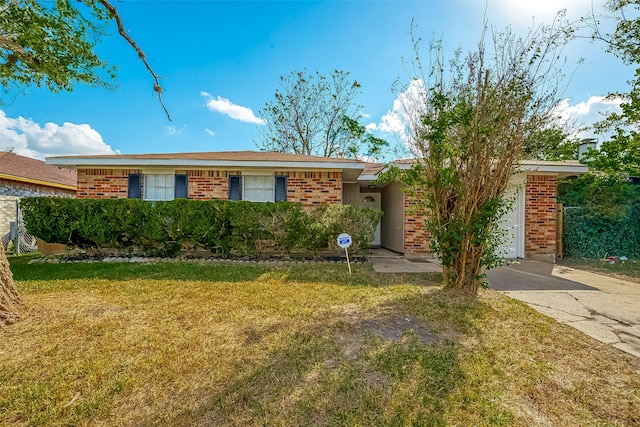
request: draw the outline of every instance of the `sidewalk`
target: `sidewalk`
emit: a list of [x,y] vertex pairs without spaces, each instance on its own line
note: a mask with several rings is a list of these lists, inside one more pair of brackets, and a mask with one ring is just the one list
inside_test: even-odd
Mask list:
[[[577,329],[597,340],[640,358],[640,284],[561,266],[533,261],[523,260],[518,264],[504,267],[488,272],[488,280],[491,288],[501,291],[510,297],[520,300],[540,312]],[[536,288],[531,286],[536,281],[543,285]]]
[[403,255],[381,248],[369,249],[367,256],[376,272],[383,273],[422,273],[441,272],[442,270],[439,264],[436,264],[436,260],[432,260],[424,258],[406,259]]
[[[509,297],[523,301],[536,310],[574,328],[599,341],[640,358],[640,284],[539,261],[529,260],[520,260],[514,263],[488,272],[487,277],[490,288],[502,292]],[[368,255],[375,271],[385,273],[425,273],[442,271],[436,260],[424,258],[410,260],[401,255],[385,249],[372,249]]]

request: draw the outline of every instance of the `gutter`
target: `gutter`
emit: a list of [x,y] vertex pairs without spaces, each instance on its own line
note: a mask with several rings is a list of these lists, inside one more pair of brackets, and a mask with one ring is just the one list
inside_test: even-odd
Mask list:
[[73,186],[71,185],[54,183],[46,181],[35,179],[20,177],[0,173],[0,179],[5,179],[7,180],[32,184],[43,186],[63,189],[76,191],[78,186]]

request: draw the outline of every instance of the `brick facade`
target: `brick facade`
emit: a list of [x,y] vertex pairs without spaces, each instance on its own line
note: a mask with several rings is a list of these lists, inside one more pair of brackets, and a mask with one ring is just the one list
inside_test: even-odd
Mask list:
[[[280,170],[274,172],[274,176],[287,176],[287,201],[298,202],[307,207],[331,203],[342,203],[342,172],[310,171],[294,171]],[[140,170],[106,169],[79,169],[77,198],[126,198],[128,194],[127,187],[129,174],[144,173]],[[228,184],[230,175],[242,175],[242,171],[232,170],[176,170],[175,174],[188,174],[188,198],[201,200],[220,199],[228,199]],[[144,177],[142,185],[144,195]]]
[[17,222],[17,203],[23,197],[55,196],[56,197],[74,197],[76,193],[72,190],[16,181],[0,179],[0,238],[10,231],[10,222]]
[[287,176],[287,201],[298,202],[307,207],[332,203],[342,204],[342,172],[308,171],[276,171],[275,175]]
[[0,198],[5,198],[5,196],[16,197],[16,198],[25,197],[51,196],[66,197],[71,197],[75,196],[75,191],[61,188],[52,187],[30,183],[20,182],[2,179],[0,179]]
[[228,184],[230,175],[239,175],[240,171],[205,170],[177,170],[176,174],[188,174],[188,197],[191,199],[203,200],[220,199],[228,199]]
[[555,258],[556,244],[557,177],[546,175],[529,175],[527,178],[525,194],[525,258]]
[[[556,243],[557,177],[550,175],[527,175],[525,194],[525,235],[524,240],[525,248],[525,258],[554,259],[556,251]],[[430,254],[430,237],[424,226],[425,210],[414,212],[413,204],[409,195],[405,193],[403,197],[405,213],[404,222],[404,254]]]
[[140,170],[120,169],[78,169],[77,174],[77,198],[128,198],[128,174],[142,173]]
[[424,223],[427,213],[424,208],[416,209],[411,195],[403,192],[404,206],[404,222],[403,226],[404,234],[404,254],[427,254],[431,252],[430,247],[430,233],[427,231]]

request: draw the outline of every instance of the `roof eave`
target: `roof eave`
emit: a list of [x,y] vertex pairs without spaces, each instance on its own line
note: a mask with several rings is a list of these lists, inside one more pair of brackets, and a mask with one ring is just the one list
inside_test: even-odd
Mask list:
[[75,191],[77,188],[77,186],[67,184],[57,183],[35,179],[21,177],[5,174],[0,173],[0,179],[4,179],[12,181],[36,185],[49,187]]
[[255,168],[281,168],[322,169],[343,169],[360,170],[364,169],[364,164],[360,162],[302,161],[293,161],[225,160],[169,159],[139,159],[117,158],[77,158],[49,157],[45,159],[47,164],[69,168],[76,169],[84,167],[122,167],[131,168],[164,166],[169,167],[229,167],[236,168],[240,167]]

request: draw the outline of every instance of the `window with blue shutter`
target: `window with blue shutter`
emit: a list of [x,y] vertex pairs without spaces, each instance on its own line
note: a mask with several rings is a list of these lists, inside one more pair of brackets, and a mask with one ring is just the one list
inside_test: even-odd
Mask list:
[[230,175],[229,178],[229,200],[242,200],[242,177],[239,175]]
[[136,198],[140,199],[142,197],[141,180],[141,174],[128,174],[128,198]]
[[275,202],[282,202],[287,200],[287,176],[275,176]]
[[188,178],[187,174],[175,174],[175,183],[174,187],[175,191],[175,198],[188,198]]

